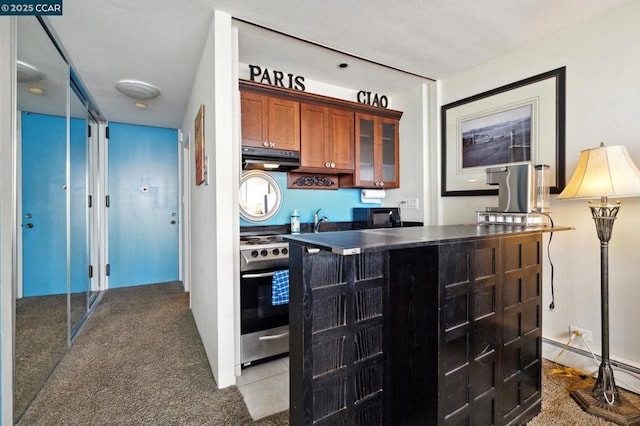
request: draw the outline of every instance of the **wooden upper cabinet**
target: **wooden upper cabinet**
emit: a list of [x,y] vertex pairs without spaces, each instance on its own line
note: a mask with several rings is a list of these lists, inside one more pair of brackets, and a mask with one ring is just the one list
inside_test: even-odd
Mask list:
[[300,150],[300,117],[299,102],[247,91],[241,91],[241,116],[242,146],[248,146],[298,151]]
[[301,103],[300,110],[301,117],[300,124],[300,171],[305,171],[325,173],[353,173],[354,167],[354,113],[350,111],[313,104]]
[[370,114],[355,113],[355,170],[353,175],[340,176],[340,187],[378,188],[382,189],[399,187],[399,120]]
[[312,173],[339,174],[339,187],[374,188],[399,188],[399,123],[402,116],[401,112],[300,91],[270,86],[250,81],[240,80],[242,145],[257,147],[300,151],[300,167],[295,171]]

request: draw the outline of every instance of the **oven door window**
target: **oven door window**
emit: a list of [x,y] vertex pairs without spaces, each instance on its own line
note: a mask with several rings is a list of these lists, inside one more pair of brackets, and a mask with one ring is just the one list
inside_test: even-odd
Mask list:
[[241,276],[241,334],[246,334],[282,326],[289,323],[288,304],[276,305],[272,305],[272,283],[273,271],[253,271],[249,272],[243,272]]

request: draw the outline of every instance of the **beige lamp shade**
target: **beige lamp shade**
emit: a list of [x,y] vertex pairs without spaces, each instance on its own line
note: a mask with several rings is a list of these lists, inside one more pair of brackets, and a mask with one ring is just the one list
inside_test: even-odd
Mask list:
[[640,171],[630,157],[625,146],[606,146],[602,144],[597,148],[588,149],[582,151],[575,171],[558,198],[584,198],[607,197],[623,197],[640,196]]

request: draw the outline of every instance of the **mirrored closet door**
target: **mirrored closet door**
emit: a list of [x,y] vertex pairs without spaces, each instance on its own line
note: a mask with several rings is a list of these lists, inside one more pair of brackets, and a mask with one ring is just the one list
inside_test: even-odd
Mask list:
[[14,372],[14,416],[19,417],[26,408],[68,345],[67,260],[67,189],[66,165],[67,117],[69,86],[69,68],[35,17],[17,17],[17,130],[21,172],[21,188],[18,192],[21,196],[20,217],[18,234],[21,239],[21,277],[15,290],[16,298]]
[[92,215],[90,192],[93,184],[92,169],[97,162],[91,159],[99,151],[90,146],[98,141],[90,136],[90,126],[98,127],[81,88],[67,62],[45,29],[46,21],[34,17],[17,17],[17,145],[19,153],[18,210],[20,217],[18,233],[18,278],[15,290],[14,419],[20,418],[79,330],[98,294],[99,287],[94,281],[91,264],[95,215]]
[[68,125],[69,129],[68,149],[69,153],[68,165],[70,188],[68,209],[70,217],[69,235],[70,253],[69,329],[72,333],[77,330],[88,308],[88,297],[92,272],[90,268],[89,215],[89,195],[88,191],[89,169],[88,128],[88,112],[86,104],[80,96],[78,88],[71,81],[69,119]]

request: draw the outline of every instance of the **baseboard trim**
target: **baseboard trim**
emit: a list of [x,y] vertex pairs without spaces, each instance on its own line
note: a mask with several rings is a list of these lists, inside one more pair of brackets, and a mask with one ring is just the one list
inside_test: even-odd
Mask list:
[[[565,351],[558,360],[559,364],[581,369],[591,373],[597,373],[598,365],[596,365],[591,353],[586,350],[572,346],[567,346]],[[640,387],[640,368],[614,359],[610,359],[611,365],[615,368],[614,372],[617,386],[636,393]],[[560,350],[565,347],[566,343],[558,342],[548,338],[542,338],[542,357],[554,362]],[[601,360],[601,355],[595,354],[599,363]]]

